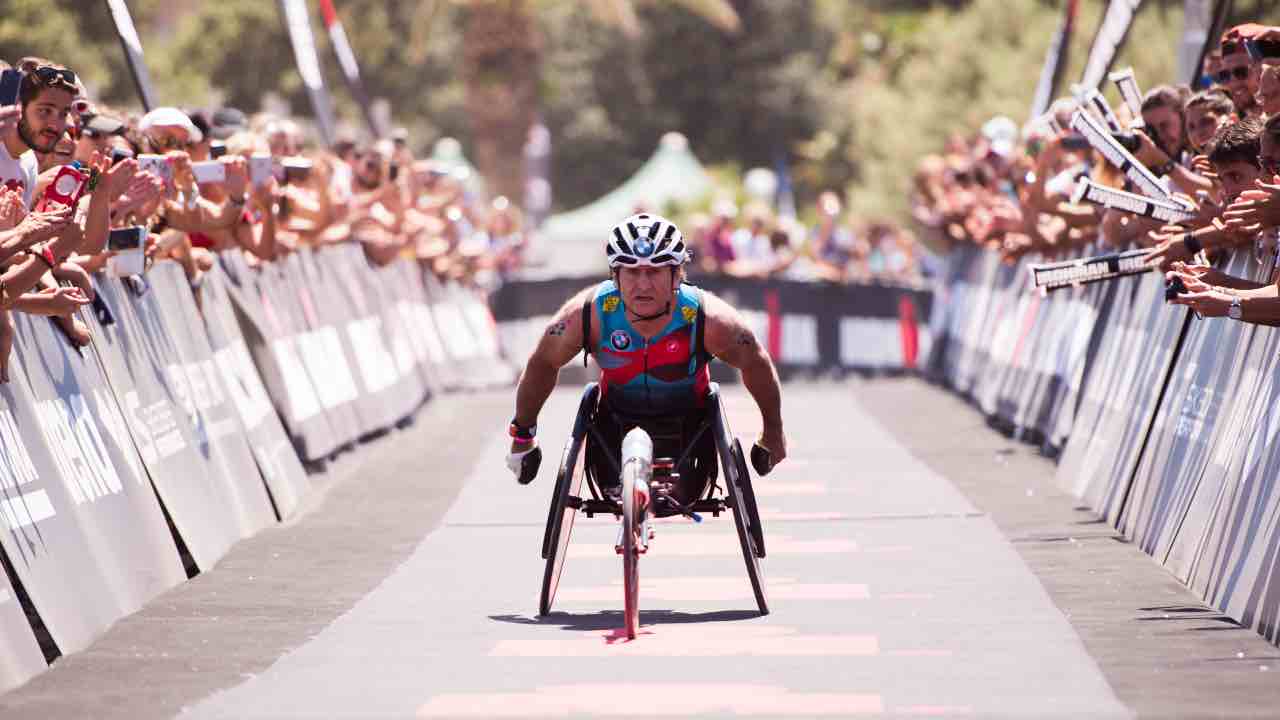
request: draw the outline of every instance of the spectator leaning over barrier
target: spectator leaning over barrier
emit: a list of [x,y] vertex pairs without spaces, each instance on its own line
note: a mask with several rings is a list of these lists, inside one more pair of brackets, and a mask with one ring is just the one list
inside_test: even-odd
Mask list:
[[[1232,203],[1246,190],[1252,189],[1260,174],[1258,163],[1259,143],[1262,125],[1257,119],[1240,121],[1221,129],[1210,143],[1208,157],[1226,202]],[[1252,241],[1252,233],[1227,225],[1222,219],[1216,218],[1206,224],[1168,226],[1152,234],[1155,245],[1146,260],[1166,272],[1173,262],[1189,262],[1200,249],[1212,250],[1240,246]]]
[[1207,156],[1203,154],[1209,142],[1219,129],[1238,120],[1234,103],[1228,94],[1221,90],[1213,89],[1200,92],[1191,96],[1184,105],[1188,144],[1191,150],[1198,153],[1192,166],[1202,175],[1207,177],[1211,172]]
[[1221,42],[1221,64],[1216,76],[1217,81],[1229,92],[1239,113],[1244,117],[1258,117],[1261,113],[1261,107],[1256,103],[1257,85],[1257,73],[1244,44],[1244,39],[1252,39],[1266,29],[1262,26],[1250,24],[1233,27],[1225,33]]

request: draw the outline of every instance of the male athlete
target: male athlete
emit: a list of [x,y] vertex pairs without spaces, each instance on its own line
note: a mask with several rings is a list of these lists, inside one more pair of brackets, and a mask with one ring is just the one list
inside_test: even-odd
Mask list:
[[[603,446],[588,434],[586,468],[606,494],[615,495],[620,480],[610,468],[617,466],[622,435],[633,426],[643,427],[655,441],[655,456],[676,456],[692,442],[695,448],[677,469],[681,480],[675,489],[676,503],[691,504],[716,472],[716,449],[712,432],[697,433],[705,418],[710,359],[717,358],[740,370],[743,383],[762,413],[763,431],[757,443],[768,455],[768,468],[786,458],[779,380],[771,360],[737,311],[716,296],[685,283],[684,264],[690,259],[683,237],[672,222],[654,214],[636,214],[615,225],[607,241],[606,252],[612,278],[577,294],[557,312],[530,358],[518,383],[515,415],[509,427],[512,442],[508,465],[522,483],[532,481],[542,456],[535,439],[538,414],[556,385],[559,369],[574,359],[579,351],[588,350],[601,368],[601,396],[594,423],[604,441]],[[678,511],[677,507],[655,507],[659,515]]]

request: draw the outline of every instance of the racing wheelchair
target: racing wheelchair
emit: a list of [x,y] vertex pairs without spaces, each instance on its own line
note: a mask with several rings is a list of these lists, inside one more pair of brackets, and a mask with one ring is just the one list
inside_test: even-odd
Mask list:
[[[684,515],[699,521],[706,512],[717,518],[725,510],[732,513],[746,568],[760,614],[768,614],[769,609],[760,560],[765,557],[764,535],[742,444],[731,434],[717,384],[711,383],[701,417],[684,424],[683,432],[673,433],[651,419],[622,418],[602,404],[597,383],[589,383],[584,390],[572,431],[561,456],[543,539],[542,554],[545,564],[538,615],[551,613],[577,513],[608,515],[622,521],[615,549],[623,558],[624,614],[627,638],[634,639],[639,623],[639,558],[646,552],[651,535],[649,525],[652,517]],[[767,451],[755,445],[750,459],[761,476],[771,470]],[[663,450],[678,448],[680,452],[670,457],[653,457],[655,445]],[[691,484],[679,473],[692,467],[699,469]],[[620,446],[609,436],[626,432],[616,456],[613,449]],[[601,482],[604,473],[621,482]],[[583,496],[584,483],[590,495]]]

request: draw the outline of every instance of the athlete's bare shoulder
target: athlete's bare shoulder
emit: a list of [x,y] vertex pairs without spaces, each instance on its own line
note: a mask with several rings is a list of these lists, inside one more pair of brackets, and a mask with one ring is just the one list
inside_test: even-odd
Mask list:
[[[558,367],[565,365],[582,349],[583,337],[582,312],[583,305],[597,292],[597,286],[593,285],[578,292],[565,302],[549,321],[531,359],[541,360]],[[594,306],[591,311],[593,315],[593,326],[599,323]]]
[[762,350],[754,333],[740,312],[728,303],[712,293],[704,290],[703,294],[704,312],[706,319],[704,340],[707,350],[714,355],[732,366],[741,367],[741,363],[756,359]]

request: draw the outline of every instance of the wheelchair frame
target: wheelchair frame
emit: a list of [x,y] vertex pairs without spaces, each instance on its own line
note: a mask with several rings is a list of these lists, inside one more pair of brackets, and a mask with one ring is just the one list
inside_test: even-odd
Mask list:
[[[588,383],[584,389],[571,434],[562,453],[543,538],[542,553],[545,565],[539,605],[539,615],[548,615],[552,609],[576,515],[581,510],[591,519],[598,513],[622,518],[622,504],[604,497],[594,478],[588,478],[589,497],[582,497],[582,486],[586,471],[585,449],[588,435],[593,435],[596,442],[605,445],[594,423],[600,395],[598,383]],[[704,495],[688,508],[694,513],[708,513],[715,517],[727,510],[732,512],[749,579],[761,616],[770,613],[760,560],[765,557],[764,537],[747,462],[740,443],[731,433],[717,383],[712,383],[707,396],[708,416],[691,441],[683,450],[676,467],[691,453],[704,432],[711,431],[714,435],[720,472],[718,476],[724,480],[725,496],[717,496],[717,482],[708,482]],[[622,471],[609,455],[615,474]]]

